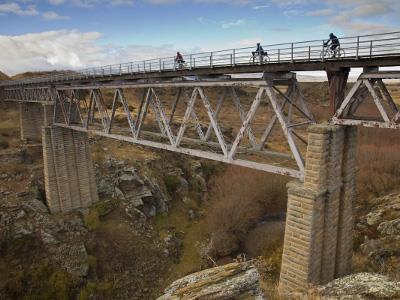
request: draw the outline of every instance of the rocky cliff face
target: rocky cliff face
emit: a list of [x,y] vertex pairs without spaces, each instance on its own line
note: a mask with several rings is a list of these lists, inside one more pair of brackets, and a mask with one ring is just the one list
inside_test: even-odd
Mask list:
[[175,281],[165,289],[165,294],[157,299],[160,300],[196,299],[264,299],[259,286],[259,274],[256,268],[248,261],[243,263],[232,263],[222,266],[204,270],[187,276]]

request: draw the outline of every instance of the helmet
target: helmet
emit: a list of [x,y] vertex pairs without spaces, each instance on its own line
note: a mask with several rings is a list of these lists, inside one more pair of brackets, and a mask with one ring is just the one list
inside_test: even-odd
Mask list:
[[335,35],[332,33],[330,33],[329,36],[332,37]]
[[261,45],[259,44],[261,43],[257,43],[257,46]]

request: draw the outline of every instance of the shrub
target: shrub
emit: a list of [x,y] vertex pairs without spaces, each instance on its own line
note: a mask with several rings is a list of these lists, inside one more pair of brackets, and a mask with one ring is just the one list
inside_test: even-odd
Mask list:
[[225,165],[221,163],[212,161],[204,160],[201,163],[202,170],[205,177],[205,180],[208,181],[211,177],[212,176],[216,175],[221,172],[224,168]]
[[106,299],[110,298],[114,287],[114,284],[111,282],[97,282],[89,281],[81,290],[79,296],[79,300],[98,299]]
[[31,269],[27,268],[21,271],[11,272],[6,282],[3,290],[8,297],[14,299],[69,299],[74,298],[75,289],[77,282],[77,280],[65,271],[56,269],[47,263],[43,263]]
[[90,231],[94,231],[95,230],[99,227],[100,223],[99,216],[97,212],[98,211],[92,210],[84,218],[86,226]]
[[9,148],[9,144],[6,140],[0,139],[0,149],[5,149]]
[[163,179],[164,182],[167,190],[170,194],[174,194],[179,186],[180,184],[180,180],[178,176],[170,175],[165,175]]
[[95,209],[99,217],[106,215],[112,211],[117,205],[118,204],[118,200],[116,199],[110,199],[112,200],[108,200],[100,201],[94,204],[93,206]]

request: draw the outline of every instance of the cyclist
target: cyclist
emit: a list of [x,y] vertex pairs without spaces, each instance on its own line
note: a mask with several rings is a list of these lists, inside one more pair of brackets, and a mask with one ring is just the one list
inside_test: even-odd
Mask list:
[[261,43],[257,43],[257,47],[255,52],[254,50],[252,53],[253,57],[253,61],[254,63],[254,59],[257,55],[258,56],[260,57],[260,61],[261,63],[263,59],[264,58],[262,57],[267,55],[267,53],[260,44]]
[[183,57],[180,52],[177,52],[175,59],[175,61],[181,69],[183,66],[183,65],[185,62],[183,58]]
[[330,33],[329,36],[329,41],[328,39],[325,43],[324,41],[324,47],[328,47],[328,46],[330,42],[330,48],[333,52],[333,57],[335,57],[337,52],[336,49],[341,46],[340,45],[339,39],[332,33]]

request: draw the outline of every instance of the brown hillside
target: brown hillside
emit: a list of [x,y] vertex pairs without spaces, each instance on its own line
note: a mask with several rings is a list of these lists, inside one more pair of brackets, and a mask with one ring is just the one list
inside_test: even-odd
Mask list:
[[56,71],[45,71],[41,72],[26,72],[17,74],[11,77],[14,80],[20,80],[28,78],[41,76],[48,75],[54,73],[59,73]]
[[3,80],[10,80],[11,78],[2,72],[0,70],[0,81]]
[[21,80],[29,78],[36,77],[44,76],[53,74],[64,74],[68,73],[71,74],[75,73],[74,71],[58,70],[55,70],[51,71],[44,71],[28,72],[20,73],[15,75],[11,77],[14,80]]

